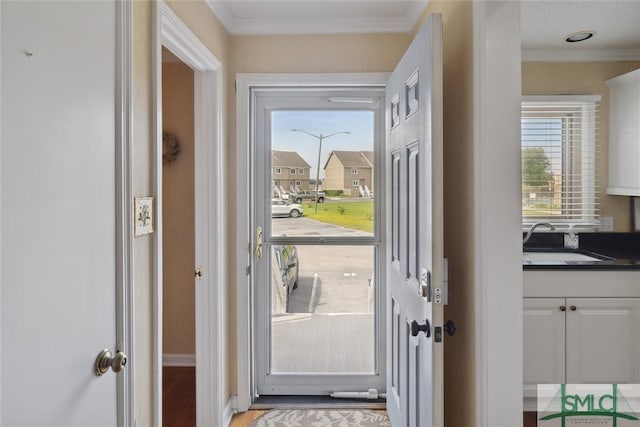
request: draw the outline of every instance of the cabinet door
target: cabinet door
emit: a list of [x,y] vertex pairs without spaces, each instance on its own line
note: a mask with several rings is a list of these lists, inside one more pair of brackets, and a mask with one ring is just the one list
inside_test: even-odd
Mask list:
[[564,383],[565,377],[565,313],[563,309],[565,302],[565,298],[523,298],[523,329],[524,397],[536,397],[536,384],[545,383]]
[[566,345],[567,357],[567,383],[640,383],[640,298],[575,298],[567,300],[566,325],[567,341]]

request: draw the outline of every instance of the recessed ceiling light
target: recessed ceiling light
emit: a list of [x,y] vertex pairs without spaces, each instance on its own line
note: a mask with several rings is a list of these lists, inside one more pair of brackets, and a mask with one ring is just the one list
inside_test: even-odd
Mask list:
[[579,31],[581,32],[577,32],[567,35],[564,39],[564,41],[568,43],[574,43],[584,41],[591,38],[595,35],[595,31]]

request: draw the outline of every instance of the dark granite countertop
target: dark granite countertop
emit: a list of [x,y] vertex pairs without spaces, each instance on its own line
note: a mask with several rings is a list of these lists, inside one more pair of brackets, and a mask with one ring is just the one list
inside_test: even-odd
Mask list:
[[597,261],[569,261],[562,263],[549,263],[541,261],[529,262],[523,261],[523,270],[640,270],[640,233],[579,233],[579,250],[564,249],[564,233],[534,233],[523,249],[529,252],[561,252],[565,251],[584,254],[602,259]]

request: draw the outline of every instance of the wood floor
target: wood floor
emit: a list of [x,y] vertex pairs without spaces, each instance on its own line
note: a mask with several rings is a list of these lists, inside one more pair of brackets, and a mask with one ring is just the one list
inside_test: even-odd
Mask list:
[[[195,426],[196,413],[195,392],[195,368],[189,367],[163,367],[163,427],[190,427]],[[246,412],[234,415],[229,427],[247,427],[254,420],[263,414],[266,410],[251,410]],[[537,427],[536,412],[525,412],[523,415],[523,427]]]
[[163,427],[191,427],[196,425],[195,367],[163,367]]

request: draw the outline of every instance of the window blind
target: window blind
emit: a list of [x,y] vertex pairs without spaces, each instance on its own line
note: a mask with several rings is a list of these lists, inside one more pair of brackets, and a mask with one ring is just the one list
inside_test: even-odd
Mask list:
[[596,168],[598,124],[598,109],[600,96],[532,96],[523,98],[521,114],[522,184],[522,214],[524,223],[545,221],[555,224],[597,225],[598,217],[598,172]]

